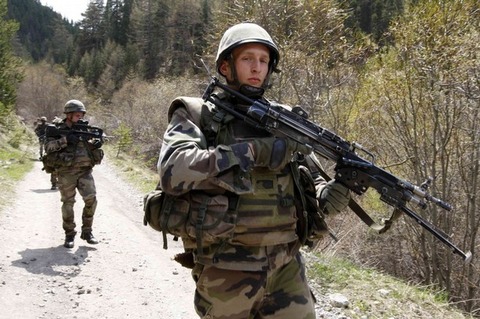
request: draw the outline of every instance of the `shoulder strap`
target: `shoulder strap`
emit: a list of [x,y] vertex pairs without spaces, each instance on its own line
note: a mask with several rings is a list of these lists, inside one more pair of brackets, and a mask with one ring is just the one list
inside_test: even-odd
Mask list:
[[179,107],[185,107],[192,118],[195,124],[199,125],[200,123],[201,115],[204,104],[204,100],[202,98],[188,97],[181,96],[176,98],[172,101],[168,110],[168,122],[170,122],[173,112]]
[[[173,113],[177,108],[182,107],[186,108],[186,109],[195,125],[196,125],[204,132],[209,146],[215,146],[218,133],[219,133],[225,124],[234,119],[233,116],[219,109],[213,104],[209,102],[205,102],[202,98],[186,97],[181,96],[173,100],[168,111],[168,121],[170,121]],[[215,96],[215,98],[220,98],[222,97]]]

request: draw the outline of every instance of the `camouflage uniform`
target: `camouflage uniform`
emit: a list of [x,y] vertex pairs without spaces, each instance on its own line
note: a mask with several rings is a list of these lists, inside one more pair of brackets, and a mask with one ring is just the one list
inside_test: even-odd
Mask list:
[[97,204],[95,184],[92,174],[92,169],[87,167],[79,167],[77,168],[72,168],[65,171],[61,170],[58,171],[58,183],[61,196],[62,206],[63,229],[64,229],[66,235],[75,235],[76,233],[75,229],[74,210],[75,197],[77,188],[85,203],[82,214],[82,232],[92,231],[93,220]]
[[51,189],[54,190],[57,188],[58,180],[58,174],[56,170],[54,170],[50,175]]
[[[80,140],[76,145],[71,145],[67,144],[66,137],[58,139],[49,138],[45,146],[48,153],[58,150],[60,154],[64,154],[65,161],[64,165],[56,167],[56,173],[58,177],[58,185],[61,196],[62,206],[63,227],[66,235],[75,235],[74,207],[76,191],[77,188],[85,203],[82,216],[82,231],[91,231],[95,211],[97,204],[95,184],[92,174],[92,169],[94,165],[90,149],[91,147],[87,141]],[[71,130],[66,124],[63,123],[57,126],[61,130]]]
[[[294,188],[290,164],[274,172],[263,167],[253,168],[246,172],[241,169],[238,158],[244,157],[245,162],[253,161],[247,149],[242,155],[235,146],[253,138],[269,136],[262,130],[255,130],[236,119],[230,119],[217,136],[216,146],[209,147],[199,120],[194,118],[189,110],[176,100],[172,105],[169,125],[165,134],[159,161],[162,189],[167,193],[178,195],[188,192],[201,190],[209,194],[238,194],[238,202],[235,227],[227,241],[207,242],[200,254],[197,248],[197,241],[194,235],[182,238],[186,249],[194,251],[196,264],[192,273],[197,285],[195,304],[198,315],[207,318],[253,318],[314,318],[313,298],[306,282],[303,260],[298,250],[300,246],[296,232],[296,209],[294,205]],[[204,113],[211,114],[213,106],[208,103],[203,106]],[[326,183],[317,175],[315,179],[319,189]]]
[[40,119],[40,123],[37,124],[34,130],[34,131],[38,138],[39,142],[39,150],[40,160],[43,155],[44,151],[45,135],[45,130],[48,124],[45,117],[43,117]]
[[265,271],[234,271],[196,263],[193,273],[197,286],[195,297],[196,310],[202,318],[215,318],[222,319],[239,318],[255,319],[265,318],[284,318],[307,319],[315,318],[313,299],[306,281],[304,262],[299,252],[290,262],[278,268]]
[[[58,179],[58,174],[56,170],[53,170],[50,174],[51,189],[53,190],[57,189]],[[60,125],[63,123],[63,120],[57,116],[56,115],[52,121],[52,124],[58,127]]]
[[[168,114],[169,125],[164,135],[158,163],[160,186],[164,193],[175,196],[175,201],[172,205],[168,204],[168,216],[176,216],[175,221],[180,220],[178,212],[188,210],[185,224],[167,225],[169,232],[181,237],[186,252],[194,254],[192,276],[196,283],[194,304],[198,315],[203,318],[237,319],[284,318],[315,319],[314,298],[307,283],[304,262],[299,250],[304,242],[299,237],[304,209],[298,206],[298,169],[293,158],[300,159],[310,168],[314,200],[325,197],[328,202],[332,199],[324,193],[326,183],[313,165],[313,155],[303,156],[305,147],[287,139],[280,139],[287,144],[282,156],[275,157],[277,139],[264,130],[254,128],[210,103],[195,98],[179,97],[172,102]],[[217,56],[217,70],[222,61],[226,61],[234,48],[247,43],[256,43],[266,46],[270,51],[269,71],[261,88],[251,87],[245,89],[255,94],[254,99],[263,99],[263,90],[267,87],[269,75],[275,70],[279,57],[278,50],[266,30],[254,24],[244,23],[230,28],[223,36]],[[233,97],[224,92],[213,92],[212,97],[245,115],[249,106],[242,105]],[[270,151],[267,162],[258,154]],[[340,209],[348,199],[342,193]],[[230,86],[234,87],[239,83],[231,82]],[[174,227],[178,234],[171,231]]]
[[[44,153],[44,144],[46,143],[46,139],[45,135],[46,127],[49,125],[46,120],[46,116],[45,117],[40,118],[41,123],[40,121],[35,128],[35,132],[39,139],[39,148],[40,160],[42,160]],[[56,171],[52,171],[50,174],[51,190],[55,190],[57,186],[57,175]]]
[[[82,214],[82,233],[81,238],[92,244],[99,243],[92,235],[92,225],[97,203],[95,183],[92,174],[92,169],[95,163],[93,152],[101,146],[101,143],[95,145],[90,139],[83,137],[78,137],[73,134],[75,138],[75,142],[69,142],[69,136],[73,136],[67,133],[72,129],[67,123],[67,119],[60,123],[56,123],[56,127],[63,132],[67,132],[63,136],[53,137],[47,137],[47,142],[45,148],[48,155],[55,153],[56,162],[54,163],[56,175],[58,176],[58,185],[61,196],[63,227],[66,236],[65,247],[69,248],[73,248],[73,239],[76,234],[75,228],[74,209],[76,190],[80,193],[84,202],[84,206]],[[69,100],[65,106],[65,113],[76,112],[86,113],[84,105],[80,101],[74,100]]]

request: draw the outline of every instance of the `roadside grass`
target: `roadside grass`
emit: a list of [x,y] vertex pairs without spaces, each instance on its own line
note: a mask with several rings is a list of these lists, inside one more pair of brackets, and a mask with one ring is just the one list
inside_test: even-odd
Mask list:
[[[27,173],[32,169],[37,156],[34,150],[36,150],[34,144],[36,140],[31,130],[22,125],[17,119],[12,117],[7,121],[0,124],[0,190],[0,211],[3,210],[10,201],[14,193],[15,186],[18,181],[22,180]],[[7,122],[8,125],[3,124]]]
[[107,143],[103,147],[106,159],[116,167],[120,175],[137,189],[141,192],[145,194],[155,189],[158,182],[158,174],[148,168],[144,161],[138,158],[136,158],[123,154],[123,153],[117,156],[117,150],[115,149],[115,145]]
[[356,265],[350,261],[332,256],[326,256],[313,253],[314,262],[308,262],[308,274],[314,281],[317,289],[326,294],[339,293],[345,296],[349,300],[350,306],[343,311],[352,319],[383,318],[391,319],[408,318],[444,318],[455,319],[474,318],[449,305],[447,294],[432,287],[406,283],[400,279],[382,273],[377,270]]

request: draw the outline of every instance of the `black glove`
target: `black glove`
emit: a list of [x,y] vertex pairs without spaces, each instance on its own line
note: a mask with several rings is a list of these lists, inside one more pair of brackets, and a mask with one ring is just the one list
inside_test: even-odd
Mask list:
[[340,212],[346,208],[350,200],[351,196],[349,189],[342,184],[334,180],[330,180],[324,187],[321,192],[319,200],[319,207],[327,214],[335,214]]
[[92,144],[92,147],[93,149],[97,149],[102,147],[103,143],[101,140],[97,139],[96,139],[94,140],[93,140],[91,144]]
[[72,144],[74,145],[78,143],[79,141],[80,140],[78,135],[74,133],[69,133],[66,137],[67,142],[68,144]]

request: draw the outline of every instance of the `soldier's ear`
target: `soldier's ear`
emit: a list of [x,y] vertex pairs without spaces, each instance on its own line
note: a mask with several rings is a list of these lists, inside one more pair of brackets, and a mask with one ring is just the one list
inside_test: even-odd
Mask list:
[[224,59],[221,64],[219,68],[219,71],[225,78],[229,79],[229,78],[231,74],[230,65],[227,60]]

